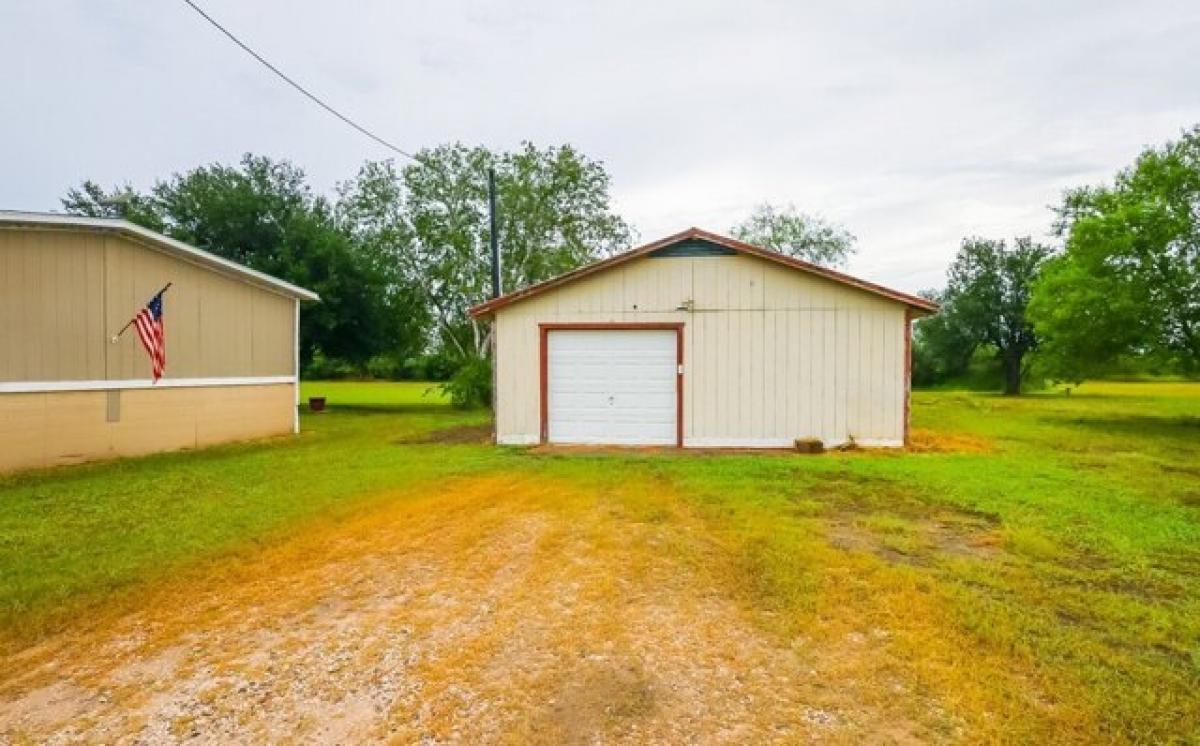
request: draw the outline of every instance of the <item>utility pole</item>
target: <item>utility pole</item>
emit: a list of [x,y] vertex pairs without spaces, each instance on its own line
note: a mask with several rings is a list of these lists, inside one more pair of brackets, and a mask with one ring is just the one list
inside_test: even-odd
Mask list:
[[[489,240],[491,254],[492,298],[497,298],[502,294],[500,256],[497,228],[496,191],[495,169],[489,166],[488,175]],[[492,373],[492,406],[493,420],[495,421],[497,398],[497,350],[496,325],[493,318],[491,333]],[[493,433],[493,442],[496,437],[496,432],[494,428]]]
[[491,256],[492,298],[498,298],[502,293],[500,256],[497,229],[496,190],[495,173],[494,168],[489,168],[488,175],[489,234]]

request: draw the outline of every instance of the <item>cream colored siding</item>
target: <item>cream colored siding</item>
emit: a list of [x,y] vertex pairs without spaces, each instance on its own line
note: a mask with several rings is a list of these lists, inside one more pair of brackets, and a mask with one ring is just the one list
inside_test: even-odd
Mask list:
[[[0,225],[0,471],[187,448],[296,430],[298,299],[257,276],[247,278],[226,267],[214,268],[126,234],[88,228]],[[134,328],[127,330],[114,345],[109,339],[168,281],[173,285],[163,298],[167,361],[164,379],[150,387],[151,365]]]
[[[501,443],[536,443],[540,435],[539,322],[684,322],[684,444],[690,446],[783,446],[800,437],[817,437],[832,445],[852,439],[865,444],[901,444],[904,436],[905,366],[905,306],[852,287],[747,256],[640,258],[497,310],[497,436]],[[692,310],[679,310],[690,299]]]
[[0,230],[0,380],[104,379],[104,324],[103,304],[104,238],[94,234],[68,234],[44,231],[21,232]]
[[0,472],[27,468],[48,467],[91,460],[190,448],[292,432],[294,391],[291,384],[255,386],[187,387],[120,391],[120,421],[114,423],[106,422],[107,391],[92,391],[4,394],[0,396]]
[[[293,300],[162,253],[123,238],[107,238],[108,318],[113,334],[156,291],[170,281],[172,286],[163,299],[168,356],[167,378],[202,378],[283,375],[293,374]],[[126,333],[116,345],[109,345],[109,379],[130,379],[146,376],[148,362],[136,334]]]
[[0,381],[130,380],[149,377],[149,363],[134,330],[127,331],[115,345],[107,341],[167,282],[174,283],[163,299],[168,361],[165,379],[294,375],[294,299],[198,265],[121,236],[85,230],[0,228]]

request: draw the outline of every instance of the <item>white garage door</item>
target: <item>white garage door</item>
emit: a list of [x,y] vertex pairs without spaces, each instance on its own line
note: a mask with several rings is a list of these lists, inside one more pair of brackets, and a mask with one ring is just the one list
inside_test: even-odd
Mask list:
[[675,330],[553,330],[548,332],[547,351],[548,440],[553,443],[672,445],[676,443],[677,338]]

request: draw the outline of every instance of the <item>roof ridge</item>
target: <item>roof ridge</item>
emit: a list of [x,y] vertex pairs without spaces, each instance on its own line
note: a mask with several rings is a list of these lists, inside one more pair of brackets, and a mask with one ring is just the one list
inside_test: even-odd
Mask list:
[[690,239],[701,239],[749,255],[812,274],[886,298],[927,313],[936,313],[940,306],[933,301],[889,288],[885,286],[784,254],[775,250],[755,245],[693,226],[652,242],[628,250],[476,305],[468,310],[472,317],[482,316],[501,308],[589,275],[624,263],[646,255],[656,250]]

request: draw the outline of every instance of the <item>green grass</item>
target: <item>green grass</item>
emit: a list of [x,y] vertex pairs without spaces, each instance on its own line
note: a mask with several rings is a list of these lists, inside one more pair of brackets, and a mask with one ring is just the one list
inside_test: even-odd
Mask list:
[[899,671],[919,686],[916,694],[945,702],[972,740],[1184,742],[1200,731],[1200,451],[1200,383],[1087,383],[1068,394],[1054,390],[1015,399],[967,392],[916,392],[913,402],[914,426],[949,444],[964,438],[978,446],[958,452],[830,454],[818,457],[652,453],[532,454],[516,449],[418,442],[422,433],[485,422],[485,414],[453,410],[426,384],[312,383],[304,384],[304,395],[327,395],[331,411],[303,417],[301,437],[0,478],[0,626],[17,641],[59,627],[94,603],[282,537],[299,526],[382,500],[405,499],[450,476],[516,472],[568,479],[603,497],[634,483],[663,486],[678,504],[642,505],[633,520],[671,525],[695,521],[718,549],[692,554],[689,561],[757,613],[780,635],[832,643],[849,632],[888,631],[886,660],[861,675],[880,679]]
[[443,405],[448,403],[448,398],[443,392],[440,384],[420,382],[385,383],[379,382],[365,383],[349,381],[304,381],[301,386],[301,401],[306,403],[311,396],[325,396],[330,407],[349,406]]
[[301,436],[72,467],[0,478],[0,628],[25,636],[52,628],[78,608],[118,590],[166,576],[189,563],[205,560],[269,539],[297,520],[352,507],[384,491],[492,467],[503,455],[493,450],[453,446],[452,458],[434,458],[427,447],[396,444],[436,428],[486,422],[485,413],[453,410],[439,396],[431,401],[424,394],[430,383],[350,384],[340,382],[304,385],[329,397],[330,412],[303,415]]

